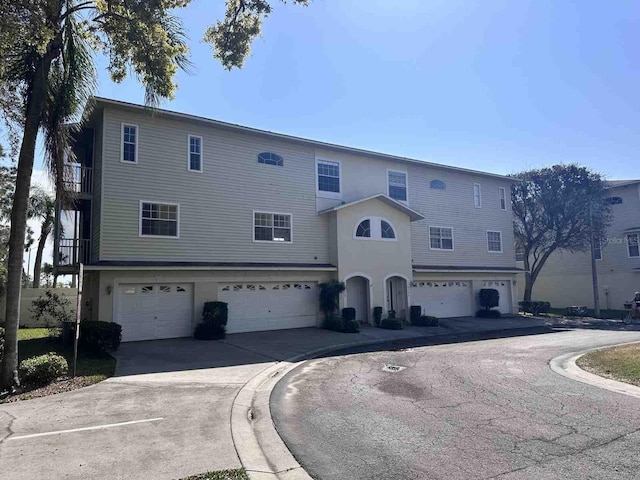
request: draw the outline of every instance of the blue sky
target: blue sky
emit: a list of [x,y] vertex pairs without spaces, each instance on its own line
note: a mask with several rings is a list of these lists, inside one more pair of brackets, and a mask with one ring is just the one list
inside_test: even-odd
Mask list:
[[[635,168],[640,142],[640,97],[637,93],[640,82],[640,4],[630,1],[491,0],[480,2],[456,0],[339,0],[315,0],[306,8],[274,2],[274,9],[242,70],[227,72],[211,56],[210,47],[200,41],[204,28],[223,15],[223,1],[197,0],[181,14],[190,36],[194,73],[178,75],[179,88],[175,100],[164,103],[165,108],[300,136],[502,174],[562,162],[579,162],[612,178],[639,178]],[[99,95],[140,103],[143,99],[142,87],[132,78],[119,85],[111,83],[101,61]]]

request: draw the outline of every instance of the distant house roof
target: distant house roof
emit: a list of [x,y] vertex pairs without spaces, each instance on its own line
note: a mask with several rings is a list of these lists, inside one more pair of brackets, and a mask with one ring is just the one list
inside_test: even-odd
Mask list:
[[162,109],[151,109],[142,105],[100,97],[94,97],[95,104],[105,106],[109,105],[144,111],[151,111],[155,115],[163,115],[178,118],[189,121],[214,125],[220,128],[241,132],[250,133],[293,142],[319,148],[353,154],[359,154],[386,160],[421,165],[439,169],[450,170],[500,179],[515,183],[520,182],[520,180],[512,177],[453,166],[441,164],[388,154],[314,140],[258,129],[193,115]]
[[634,179],[636,180],[629,179],[627,180],[614,180],[606,181],[605,183],[608,188],[612,188],[630,185],[636,184],[640,183],[640,179]]
[[323,214],[335,211],[374,199],[381,201],[386,204],[401,211],[410,217],[411,221],[421,220],[425,218],[422,214],[416,211],[384,194],[379,194],[346,203],[343,203],[331,208],[318,212],[319,214]]

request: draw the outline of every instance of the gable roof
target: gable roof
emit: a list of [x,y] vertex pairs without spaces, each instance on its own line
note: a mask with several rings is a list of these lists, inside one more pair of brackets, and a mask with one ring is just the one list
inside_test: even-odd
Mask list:
[[346,203],[343,203],[331,208],[318,212],[319,215],[346,208],[374,199],[378,200],[404,213],[409,216],[411,221],[421,220],[425,218],[422,214],[410,208],[404,204],[384,194],[379,194]]
[[93,97],[92,100],[96,106],[113,106],[150,112],[154,115],[173,117],[184,120],[212,125],[223,129],[266,136],[275,139],[283,140],[314,147],[346,153],[367,156],[407,164],[415,164],[423,166],[500,179],[513,183],[517,183],[521,180],[512,177],[453,166],[436,163],[372,151],[289,135],[244,126],[184,113],[161,109],[153,109],[142,105],[101,97]]
[[612,188],[630,185],[640,183],[640,179],[634,179],[636,180],[629,179],[627,180],[614,180],[606,181],[605,183],[608,188]]

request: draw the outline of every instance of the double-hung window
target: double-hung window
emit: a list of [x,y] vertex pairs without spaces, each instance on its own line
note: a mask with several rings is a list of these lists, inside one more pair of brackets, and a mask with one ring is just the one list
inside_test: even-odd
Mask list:
[[145,202],[141,202],[140,207],[140,236],[178,237],[179,233],[179,206],[175,204],[168,204]]
[[317,173],[318,191],[334,195],[339,195],[341,191],[340,170],[340,163],[322,160],[317,160]]
[[474,187],[474,204],[475,208],[480,208],[482,207],[481,186],[480,184],[475,183],[473,189]]
[[502,239],[500,231],[487,231],[487,244],[488,252],[501,253],[502,251]]
[[290,243],[292,240],[292,223],[290,214],[282,214],[262,212],[254,212],[254,241],[261,242],[271,242]]
[[405,172],[389,170],[387,174],[388,176],[388,195],[393,199],[405,202],[407,201],[407,173]]
[[640,257],[639,236],[640,234],[637,233],[627,234],[628,253],[629,257]]
[[506,202],[506,189],[503,187],[499,187],[499,199],[500,209],[502,210],[506,210],[507,203]]
[[128,124],[122,124],[122,130],[121,161],[128,163],[137,163],[138,151],[138,128],[136,125]]
[[202,160],[203,152],[202,146],[203,140],[201,136],[188,135],[188,171],[201,172],[203,171],[203,164]]
[[430,249],[435,250],[454,250],[453,236],[452,228],[446,227],[429,227],[430,237]]

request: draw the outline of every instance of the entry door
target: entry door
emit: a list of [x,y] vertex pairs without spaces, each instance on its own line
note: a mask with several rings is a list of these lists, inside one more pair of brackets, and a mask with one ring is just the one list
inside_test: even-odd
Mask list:
[[347,279],[346,286],[346,306],[356,309],[356,320],[359,322],[366,323],[368,322],[369,302],[369,292],[368,279],[358,276]]
[[406,281],[400,277],[393,277],[387,280],[388,308],[390,310],[395,310],[397,318],[407,318],[407,300]]

